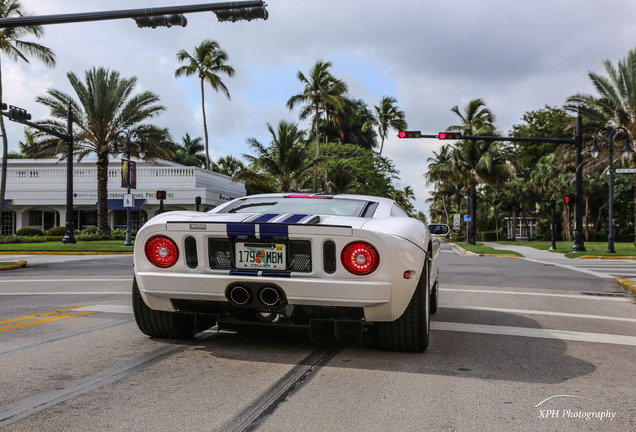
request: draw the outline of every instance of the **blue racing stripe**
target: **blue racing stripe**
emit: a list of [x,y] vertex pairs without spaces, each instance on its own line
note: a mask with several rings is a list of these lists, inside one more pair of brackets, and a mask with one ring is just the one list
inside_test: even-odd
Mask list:
[[267,222],[276,217],[280,215],[278,214],[264,214],[259,217],[253,220],[250,220],[250,222],[259,223]]
[[255,229],[255,224],[226,224],[226,230],[228,237],[250,237],[254,238],[256,236]]
[[283,223],[296,223],[302,219],[308,216],[307,214],[294,214],[281,221]]
[[262,271],[262,276],[275,277],[289,277],[291,276],[291,272],[287,271]]
[[230,270],[230,275],[249,276],[258,276],[258,270],[244,270],[232,269],[234,270]]
[[288,238],[288,225],[266,224],[259,224],[259,230],[260,238]]

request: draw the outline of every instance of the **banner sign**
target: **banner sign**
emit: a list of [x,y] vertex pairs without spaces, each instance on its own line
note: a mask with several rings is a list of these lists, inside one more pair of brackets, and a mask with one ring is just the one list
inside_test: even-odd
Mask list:
[[[132,189],[136,189],[136,162],[125,160],[121,161],[122,174],[122,178],[121,187],[126,188],[130,187]],[[128,170],[130,165],[130,185],[128,184],[129,174]]]

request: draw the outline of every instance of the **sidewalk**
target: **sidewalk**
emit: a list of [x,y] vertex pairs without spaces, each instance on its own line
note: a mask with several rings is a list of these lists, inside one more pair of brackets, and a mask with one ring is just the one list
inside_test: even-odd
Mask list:
[[[525,258],[546,261],[567,259],[563,253],[551,252],[549,251],[536,249],[528,246],[516,245],[504,245],[496,243],[484,242],[483,245],[496,249],[512,251],[519,253]],[[626,291],[636,295],[636,278],[633,277],[628,279],[624,278],[616,278],[616,282],[618,287]]]

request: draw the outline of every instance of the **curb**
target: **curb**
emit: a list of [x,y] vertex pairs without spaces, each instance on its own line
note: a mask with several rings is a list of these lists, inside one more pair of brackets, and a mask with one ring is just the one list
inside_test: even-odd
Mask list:
[[627,279],[621,278],[616,278],[616,282],[618,287],[626,291],[626,292],[630,292],[632,295],[636,295],[636,282],[633,282]]
[[23,260],[19,261],[14,264],[5,266],[0,266],[0,271],[17,269],[20,268],[27,267],[27,261]]
[[590,255],[586,255],[576,258],[577,259],[591,259],[612,260],[636,260],[636,257],[632,256],[600,256]]

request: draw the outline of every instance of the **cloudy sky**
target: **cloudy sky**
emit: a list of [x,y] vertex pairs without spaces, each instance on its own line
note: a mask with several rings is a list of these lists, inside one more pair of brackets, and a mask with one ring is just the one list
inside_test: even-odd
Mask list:
[[[266,123],[275,125],[281,120],[297,121],[297,112],[290,112],[285,105],[290,96],[303,91],[296,72],[308,72],[318,59],[333,62],[332,73],[347,82],[351,96],[364,100],[372,108],[384,95],[396,97],[411,129],[435,134],[458,121],[450,109],[457,104],[461,109],[472,99],[481,97],[496,116],[498,129],[506,134],[525,112],[562,104],[566,97],[581,92],[594,94],[587,72],[603,73],[605,59],[615,63],[636,47],[636,3],[632,0],[540,0],[524,1],[498,0],[268,0],[269,20],[220,24],[211,12],[187,14],[187,27],[139,29],[132,19],[45,26],[45,35],[39,42],[56,51],[58,67],[50,70],[34,59],[28,64],[2,58],[2,77],[5,102],[27,109],[35,120],[47,117],[48,112],[34,100],[52,87],[72,93],[65,74],[71,70],[80,76],[95,65],[119,71],[123,77],[138,76],[138,90],[149,90],[159,94],[167,110],[154,122],[169,129],[177,142],[188,132],[191,136],[203,136],[198,78],[174,78],[177,50],[191,51],[205,39],[214,39],[229,53],[229,62],[236,70],[235,76],[224,80],[231,94],[231,101],[208,88],[206,100],[212,157],[250,153],[245,139],[253,137],[266,144],[269,140]],[[416,209],[426,211],[429,186],[422,179],[427,159],[441,144],[433,140],[398,140],[394,134],[385,144],[384,155],[391,158],[402,175],[398,187],[411,186],[416,194]],[[61,14],[199,4],[196,0],[22,0],[23,8],[35,15]],[[21,126],[7,121],[10,149],[17,150],[17,142],[24,137]]]

